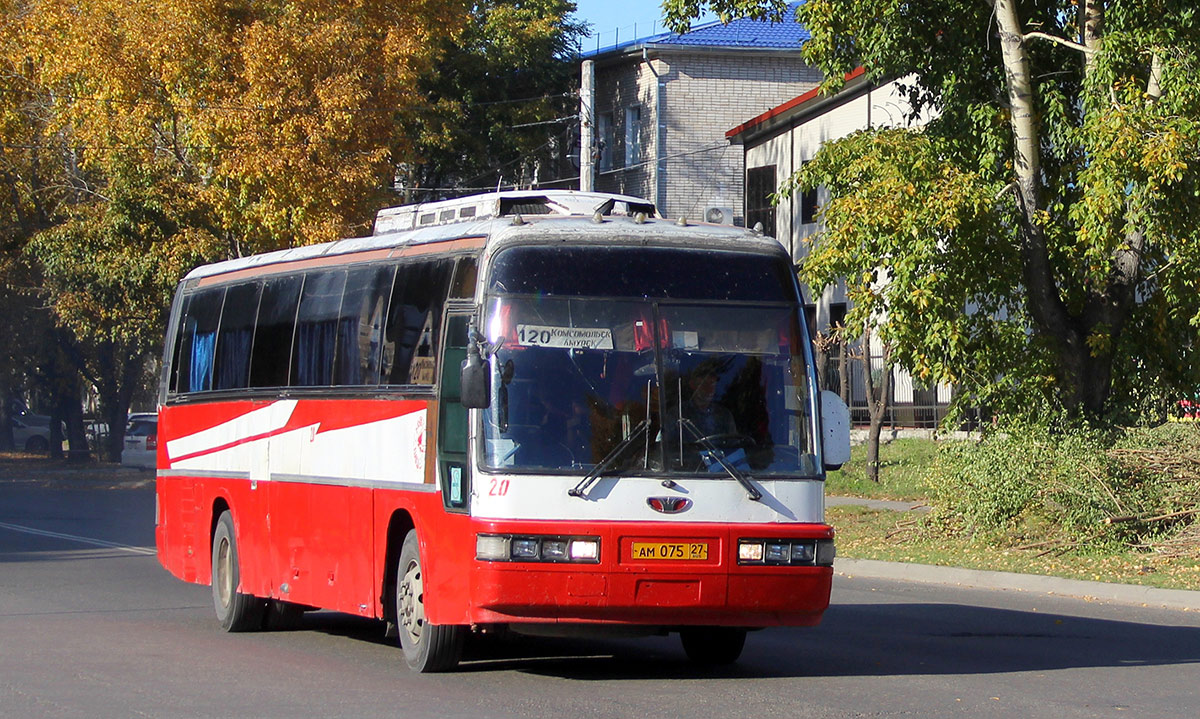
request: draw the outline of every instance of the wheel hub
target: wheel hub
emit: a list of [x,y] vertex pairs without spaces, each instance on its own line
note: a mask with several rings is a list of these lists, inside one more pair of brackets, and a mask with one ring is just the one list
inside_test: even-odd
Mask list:
[[408,565],[399,588],[399,622],[401,629],[415,645],[420,641],[425,620],[423,602],[423,580],[419,564],[413,562]]
[[233,595],[230,549],[230,543],[223,538],[218,547],[217,575],[216,582],[220,601],[223,606],[229,606]]

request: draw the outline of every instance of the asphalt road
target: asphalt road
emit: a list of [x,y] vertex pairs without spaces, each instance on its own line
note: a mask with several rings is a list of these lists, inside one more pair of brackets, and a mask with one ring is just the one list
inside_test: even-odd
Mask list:
[[838,577],[832,607],[819,628],[770,630],[751,634],[742,661],[730,669],[704,672],[687,663],[675,637],[606,640],[492,639],[471,644],[460,673],[413,676],[378,623],[325,612],[310,614],[293,630],[239,635],[222,634],[213,620],[209,588],[181,583],[159,567],[152,553],[154,497],[149,487],[92,489],[80,482],[41,483],[0,477],[0,716],[5,717],[572,717],[1080,717],[1192,717],[1200,705],[1200,613],[1091,603],[1038,594]]

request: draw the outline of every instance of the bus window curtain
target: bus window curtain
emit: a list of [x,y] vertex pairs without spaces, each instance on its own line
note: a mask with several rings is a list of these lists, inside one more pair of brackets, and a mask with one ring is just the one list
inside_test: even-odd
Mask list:
[[203,391],[211,389],[213,363],[216,334],[215,330],[210,332],[198,332],[193,336],[189,383],[189,391]]
[[336,384],[343,385],[359,385],[364,383],[362,374],[363,366],[358,338],[359,318],[357,316],[350,318],[343,318],[337,323],[339,355],[337,370]]
[[215,379],[215,389],[239,389],[247,386],[252,338],[252,331],[249,327],[243,329],[222,331],[218,350],[217,375]]
[[302,323],[297,329],[297,340],[296,379],[291,383],[295,386],[327,386],[332,384],[332,372],[338,325],[337,320],[329,321]]

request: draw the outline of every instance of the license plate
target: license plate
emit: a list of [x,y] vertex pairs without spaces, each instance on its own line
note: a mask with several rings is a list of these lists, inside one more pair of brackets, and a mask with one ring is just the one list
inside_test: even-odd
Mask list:
[[708,544],[704,542],[633,542],[631,548],[631,558],[635,560],[665,560],[702,561],[708,559]]

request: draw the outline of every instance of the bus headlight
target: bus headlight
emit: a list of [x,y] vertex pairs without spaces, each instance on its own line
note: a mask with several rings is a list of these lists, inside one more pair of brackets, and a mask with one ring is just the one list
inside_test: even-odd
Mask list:
[[600,538],[590,537],[576,537],[478,534],[476,544],[476,559],[482,561],[513,562],[581,563],[599,563]]
[[570,559],[574,561],[581,561],[596,562],[599,558],[599,539],[577,539],[570,542]]
[[738,541],[738,563],[743,565],[831,566],[835,552],[833,540],[793,539],[753,539],[745,538]]
[[738,558],[740,563],[758,563],[763,561],[763,543],[760,541],[753,541],[743,540],[739,542]]

